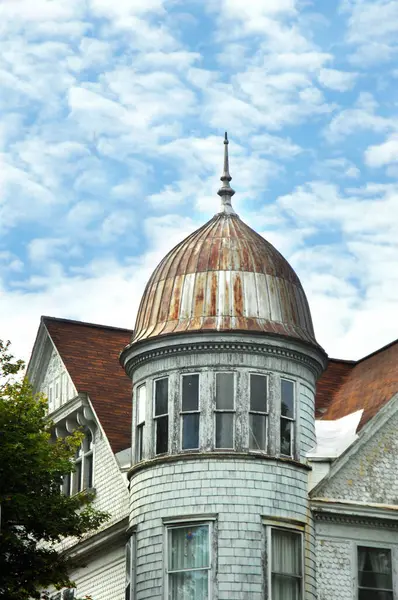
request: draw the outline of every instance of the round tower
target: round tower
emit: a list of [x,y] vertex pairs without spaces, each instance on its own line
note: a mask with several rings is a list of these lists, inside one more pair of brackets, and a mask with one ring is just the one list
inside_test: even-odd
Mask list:
[[138,312],[133,339],[121,354],[122,364],[133,381],[132,466],[129,474],[131,495],[130,525],[134,538],[134,584],[136,600],[232,600],[315,600],[314,557],[314,537],[307,492],[308,465],[305,454],[315,445],[314,397],[316,381],[325,366],[326,355],[315,339],[308,302],[296,273],[278,251],[240,219],[232,208],[227,135],[225,139],[220,211],[208,222],[171,250],[156,268],[147,285]]

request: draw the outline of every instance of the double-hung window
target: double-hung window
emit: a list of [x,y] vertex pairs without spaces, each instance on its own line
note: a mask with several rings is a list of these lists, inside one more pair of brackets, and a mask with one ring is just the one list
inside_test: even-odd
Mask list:
[[136,552],[135,554],[136,542],[135,533],[133,533],[130,538],[126,544],[125,549],[125,564],[126,568],[125,575],[125,600],[134,600],[135,582],[135,564]]
[[281,409],[280,432],[280,453],[285,456],[291,457],[293,453],[294,422],[295,416],[295,394],[294,383],[293,381],[281,378]]
[[181,410],[182,426],[182,442],[181,447],[188,450],[199,448],[199,421],[200,417],[199,408],[199,374],[182,375],[182,406]]
[[208,600],[210,595],[211,551],[210,547],[211,523],[174,525],[167,526],[166,530],[167,540],[166,563],[166,591],[165,598],[169,600]]
[[137,395],[136,399],[137,401],[136,408],[137,412],[136,431],[136,461],[138,462],[143,459],[144,451],[144,434],[145,422],[146,400],[146,384],[141,384],[137,389]]
[[155,455],[166,453],[168,452],[168,377],[155,380],[154,393],[154,410],[155,432]]
[[391,550],[372,547],[358,546],[358,600],[393,600],[392,562],[391,561]]
[[273,600],[302,600],[303,596],[303,570],[302,533],[294,530],[270,527],[270,590],[269,597]]
[[74,471],[64,476],[63,479],[62,490],[64,494],[69,496],[80,492],[83,490],[93,488],[93,456],[94,448],[93,437],[91,432],[88,428],[85,432],[85,436],[80,447],[76,452],[74,460]]
[[268,377],[261,375],[252,373],[250,376],[250,401],[249,424],[249,449],[253,451],[266,451],[267,447],[267,424],[268,408],[267,404],[268,388]]
[[228,372],[216,373],[215,415],[215,447],[222,449],[234,449],[234,412],[235,408],[234,391],[234,373]]

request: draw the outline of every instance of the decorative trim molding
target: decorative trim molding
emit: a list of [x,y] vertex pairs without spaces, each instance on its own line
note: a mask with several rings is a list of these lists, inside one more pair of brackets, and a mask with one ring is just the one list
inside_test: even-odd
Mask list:
[[374,503],[357,502],[346,500],[335,500],[329,499],[317,498],[311,501],[311,510],[316,521],[320,521],[334,523],[345,523],[355,525],[364,525],[378,527],[398,529],[398,506],[393,506]]
[[336,524],[348,524],[358,526],[365,526],[378,528],[398,530],[398,522],[390,520],[383,520],[383,518],[362,517],[353,515],[340,514],[334,513],[319,513],[314,510],[314,517],[316,522],[324,522]]
[[168,356],[196,352],[196,353],[223,352],[247,352],[269,356],[275,356],[296,361],[304,364],[312,370],[317,378],[322,372],[322,366],[316,360],[301,352],[281,347],[268,344],[257,344],[249,342],[202,342],[198,341],[189,343],[181,344],[148,350],[126,359],[125,364],[126,370],[130,377],[135,368],[147,362]]
[[207,452],[194,451],[158,457],[135,464],[127,473],[129,481],[139,472],[160,465],[181,461],[217,460],[242,460],[255,461],[262,460],[262,461],[288,464],[302,470],[307,471],[311,470],[311,466],[299,462],[293,459],[278,457],[262,454],[231,451],[232,452]]

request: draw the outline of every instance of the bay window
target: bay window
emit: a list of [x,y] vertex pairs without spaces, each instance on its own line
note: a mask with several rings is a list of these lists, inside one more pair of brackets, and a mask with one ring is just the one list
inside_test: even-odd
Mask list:
[[155,432],[155,455],[166,453],[168,452],[168,377],[155,380],[154,393],[154,410]]
[[209,600],[210,576],[211,569],[210,530],[211,525],[207,523],[192,523],[194,524],[172,525],[167,526],[166,531],[167,540],[166,545],[166,566],[165,599],[170,600]]
[[182,405],[181,409],[182,427],[182,449],[199,449],[199,420],[200,416],[199,407],[199,374],[182,375]]
[[393,600],[393,588],[392,573],[391,550],[372,547],[358,546],[358,600]]
[[223,449],[232,449],[234,446],[234,405],[235,401],[234,396],[234,373],[216,373],[215,413],[215,447]]
[[294,430],[295,408],[295,403],[294,382],[286,379],[282,378],[280,391],[281,395],[281,408],[280,431],[280,453],[285,456],[291,457],[293,454],[293,440]]
[[249,449],[255,451],[266,451],[267,447],[267,423],[268,409],[267,405],[268,387],[268,377],[257,374],[250,374],[250,398],[249,421]]
[[145,422],[146,400],[146,384],[142,384],[137,388],[136,403],[136,445],[136,461],[138,462],[143,459],[143,452],[144,432]]
[[302,600],[303,596],[303,572],[302,533],[294,530],[271,527],[270,530],[270,597],[273,600]]

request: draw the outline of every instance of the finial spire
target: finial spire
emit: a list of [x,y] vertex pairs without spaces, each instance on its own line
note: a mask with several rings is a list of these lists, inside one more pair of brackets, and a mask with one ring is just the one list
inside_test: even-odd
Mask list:
[[229,172],[229,163],[228,148],[229,140],[228,142],[227,132],[225,132],[224,145],[224,166],[222,175],[220,179],[223,183],[222,187],[218,190],[218,194],[221,198],[221,208],[219,212],[223,212],[229,214],[236,214],[232,207],[231,199],[235,192],[230,186],[230,182],[232,178]]

